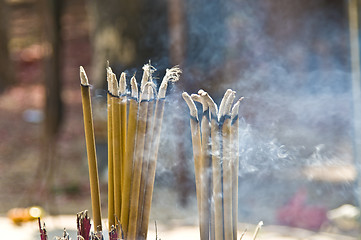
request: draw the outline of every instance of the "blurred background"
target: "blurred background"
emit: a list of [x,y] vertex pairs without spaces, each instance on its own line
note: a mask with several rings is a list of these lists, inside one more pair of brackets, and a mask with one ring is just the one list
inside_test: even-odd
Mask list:
[[[142,66],[150,60],[157,70],[155,77],[162,78],[166,68],[179,64],[183,71],[181,80],[170,87],[160,145],[151,220],[164,224],[160,234],[176,227],[197,226],[194,174],[188,109],[180,96],[182,92],[195,93],[201,88],[210,93],[218,104],[227,88],[231,88],[245,98],[241,105],[241,147],[239,186],[239,213],[240,231],[263,220],[266,225],[261,239],[356,239],[360,232],[359,218],[361,147],[360,80],[358,0],[255,0],[152,0],[105,0],[0,0],[0,229],[26,234],[21,239],[37,239],[37,225],[33,223],[11,223],[10,209],[40,206],[47,217],[73,215],[75,228],[75,213],[85,209],[91,209],[79,82],[79,65],[85,66],[92,87],[99,172],[100,170],[103,216],[106,216],[107,203],[106,90],[105,69],[107,59],[117,76],[123,71],[141,78]],[[52,220],[54,232],[69,225],[66,220]]]

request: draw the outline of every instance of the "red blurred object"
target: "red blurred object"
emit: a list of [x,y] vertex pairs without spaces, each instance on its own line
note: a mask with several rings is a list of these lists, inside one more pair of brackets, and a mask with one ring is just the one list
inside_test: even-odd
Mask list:
[[307,196],[307,192],[305,189],[301,189],[290,199],[289,203],[278,210],[277,214],[277,218],[280,224],[286,225],[288,226],[302,228],[311,230],[316,231],[320,229],[323,224],[327,221],[327,211],[324,207],[316,206],[309,206],[306,204]]

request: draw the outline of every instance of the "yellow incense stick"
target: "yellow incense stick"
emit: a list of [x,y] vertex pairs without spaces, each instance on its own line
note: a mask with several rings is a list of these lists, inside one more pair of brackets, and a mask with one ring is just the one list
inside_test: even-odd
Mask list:
[[92,109],[90,93],[90,86],[84,68],[80,67],[81,90],[82,102],[85,136],[86,143],[88,162],[90,183],[91,197],[93,218],[94,224],[94,228],[96,232],[102,231],[100,203],[100,198],[99,185],[97,163],[95,145],[95,141],[93,124]]
[[107,98],[107,120],[108,142],[108,220],[109,228],[110,226],[115,225],[114,210],[114,177],[113,170],[114,172],[113,165],[113,138],[112,133],[113,135],[112,120],[112,98],[113,98],[111,93],[112,83],[112,78],[108,69],[107,70],[108,91]]
[[238,114],[240,102],[243,98],[240,98],[234,105],[231,112],[231,150],[232,158],[231,162],[233,166],[232,169],[232,218],[233,224],[232,222],[233,230],[233,240],[237,240],[237,236],[238,214],[238,179],[239,157],[239,119]]
[[231,136],[230,132],[231,124],[230,114],[231,108],[235,95],[235,93],[231,91],[228,97],[225,94],[225,103],[223,107],[221,102],[219,121],[222,129],[222,158],[223,180],[223,205],[224,213],[223,211],[224,219],[224,234],[225,240],[233,240],[232,211],[232,174],[231,149]]
[[121,156],[122,162],[121,166],[122,172],[121,176],[122,176],[121,184],[121,188],[124,189],[125,181],[125,174],[126,150],[126,146],[127,118],[127,110],[126,81],[126,74],[123,72],[120,77],[119,84],[120,105],[120,119],[121,139]]
[[121,211],[121,158],[120,147],[121,143],[120,128],[120,111],[119,92],[118,85],[115,74],[111,72],[112,82],[112,92],[111,92],[114,97],[112,99],[112,121],[113,135],[112,133],[113,139],[113,165],[114,173],[113,171],[114,177],[114,207],[115,215],[119,218]]
[[212,191],[214,207],[213,206],[214,218],[214,230],[215,240],[223,240],[223,218],[222,195],[222,187],[221,164],[221,158],[220,153],[221,149],[220,142],[220,132],[219,128],[217,114],[218,116],[218,111],[217,106],[214,102],[212,98],[206,93],[202,95],[204,95],[209,106],[211,118],[211,140],[212,144],[211,148],[212,162],[212,186],[213,190]]
[[148,177],[145,195],[143,210],[142,224],[140,234],[145,240],[147,237],[147,235],[149,220],[154,184],[156,165],[159,146],[160,140],[161,129],[164,111],[165,97],[168,85],[168,82],[174,82],[178,81],[181,71],[178,66],[176,66],[169,69],[167,69],[158,92],[157,99],[154,116],[154,128],[153,132],[152,145],[150,154],[150,158],[148,170]]
[[136,80],[134,76],[131,79],[131,86],[132,90],[131,97],[129,100],[129,110],[127,132],[126,158],[124,163],[125,169],[124,184],[124,188],[122,194],[121,224],[124,232],[125,237],[127,237],[128,224],[129,220],[130,195],[132,171],[133,171],[133,166],[134,148],[136,128],[136,122],[138,110],[138,100],[137,102],[138,94],[138,90]]
[[143,211],[145,203],[145,198],[149,167],[150,151],[152,140],[153,131],[154,115],[154,93],[152,85],[148,85],[148,93],[150,97],[150,99],[148,103],[146,131],[145,138],[144,155],[143,159],[142,174],[140,188],[139,205],[138,214],[138,218],[139,232],[137,233],[139,238],[142,238],[142,234],[141,230],[143,223],[142,224],[143,218]]
[[148,104],[149,99],[148,92],[143,90],[140,97],[139,109],[137,123],[136,139],[135,148],[134,161],[132,178],[131,191],[131,197],[129,219],[128,231],[127,236],[128,239],[136,239],[137,233],[137,228],[139,227],[137,223],[138,212],[139,206],[139,196],[140,186],[142,171],[142,164],[144,151],[144,147],[146,128]]

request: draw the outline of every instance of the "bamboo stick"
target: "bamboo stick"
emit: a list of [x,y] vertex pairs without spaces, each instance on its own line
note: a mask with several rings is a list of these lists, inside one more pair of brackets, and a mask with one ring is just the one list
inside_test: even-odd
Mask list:
[[136,142],[135,144],[134,161],[132,178],[131,191],[131,197],[129,219],[128,232],[127,239],[131,240],[136,239],[137,233],[137,229],[139,228],[137,219],[138,215],[139,203],[139,198],[140,186],[142,171],[142,163],[143,159],[145,138],[147,117],[148,104],[149,98],[148,91],[145,91],[143,87],[140,97],[139,109],[137,121]]
[[113,97],[111,92],[112,92],[112,79],[109,69],[107,69],[107,80],[108,84],[107,103],[107,120],[108,142],[108,221],[109,227],[110,227],[115,224],[114,211],[114,181],[113,156],[113,142],[112,111],[112,104],[113,106],[112,99]]
[[231,112],[231,146],[232,150],[231,151],[232,157],[231,164],[233,165],[232,170],[232,213],[233,239],[237,240],[237,236],[238,214],[238,186],[239,152],[239,119],[238,114],[240,102],[243,98],[240,98],[234,105]]
[[121,156],[120,147],[121,143],[120,128],[120,112],[119,91],[118,84],[114,73],[111,73],[112,81],[112,96],[113,94],[112,103],[112,121],[113,135],[112,133],[113,139],[113,165],[114,173],[113,171],[114,179],[114,210],[115,216],[119,217],[121,213]]
[[161,129],[163,118],[164,111],[165,97],[169,81],[170,82],[174,82],[178,81],[181,71],[178,66],[177,66],[167,69],[164,77],[161,84],[158,92],[157,99],[154,116],[154,126],[152,142],[148,172],[148,176],[146,189],[145,194],[145,203],[143,207],[143,213],[141,231],[141,235],[145,240],[147,237],[147,233],[148,229],[150,212],[153,192],[156,166],[160,139]]
[[94,133],[92,112],[90,92],[90,86],[84,68],[80,67],[81,90],[83,111],[84,125],[86,144],[87,151],[89,172],[90,184],[91,196],[92,206],[92,210],[94,222],[94,228],[96,232],[102,231],[101,215],[100,206],[101,205],[100,200],[99,184],[96,154],[95,145],[95,140]]
[[131,97],[129,100],[129,111],[127,131],[127,136],[126,157],[124,165],[125,166],[124,187],[122,195],[121,224],[124,232],[124,234],[127,239],[127,234],[129,219],[130,196],[131,188],[131,180],[133,168],[134,147],[135,141],[136,125],[136,121],[138,110],[138,89],[135,77],[133,76],[131,79],[131,91],[132,89]]
[[212,188],[213,201],[214,223],[214,232],[215,240],[223,240],[223,222],[222,191],[221,157],[220,153],[221,151],[220,140],[220,131],[218,123],[218,117],[217,119],[218,111],[217,106],[214,102],[212,98],[206,93],[203,94],[209,106],[211,118],[211,140],[212,144],[211,148],[212,164]]
[[[230,132],[231,124],[230,113],[232,104],[235,96],[235,92],[231,91],[228,97],[225,95],[224,105],[221,104],[219,115],[219,121],[221,126],[222,138],[222,154],[223,186],[223,201],[224,229],[224,234],[225,240],[233,240],[232,201],[232,174],[231,149],[231,138]],[[228,89],[226,93],[227,95]]]

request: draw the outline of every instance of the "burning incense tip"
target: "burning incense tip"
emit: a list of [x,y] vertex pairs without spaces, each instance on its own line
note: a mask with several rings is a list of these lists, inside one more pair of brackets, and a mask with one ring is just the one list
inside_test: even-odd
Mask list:
[[134,75],[131,79],[131,97],[135,99],[138,99],[138,88],[135,76]]
[[123,72],[120,77],[119,82],[119,95],[125,95],[127,91],[126,86],[127,88],[126,83],[126,73]]
[[190,110],[190,115],[194,117],[198,120],[197,111],[197,109],[194,102],[189,94],[185,92],[184,93],[183,91],[182,96],[186,102]]
[[89,82],[85,71],[83,67],[81,65],[80,68],[80,74],[81,84],[84,86],[89,86]]
[[159,98],[165,98],[166,90],[167,90],[168,82],[175,82],[179,80],[180,75],[182,72],[179,66],[175,66],[170,69],[166,69],[166,73],[163,79],[159,90],[158,97]]

